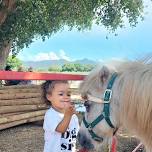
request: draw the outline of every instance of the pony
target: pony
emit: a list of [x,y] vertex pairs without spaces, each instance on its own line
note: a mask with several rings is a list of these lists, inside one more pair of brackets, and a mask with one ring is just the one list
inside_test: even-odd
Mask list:
[[101,151],[101,147],[108,143],[110,144],[112,137],[117,131],[121,126],[125,127],[128,131],[135,135],[145,146],[147,152],[152,152],[152,63],[139,61],[132,61],[128,62],[125,62],[118,65],[113,68],[106,66],[99,67],[90,72],[90,74],[86,76],[84,80],[80,85],[79,89],[81,95],[85,102],[84,103],[86,110],[83,121],[80,128],[78,139],[81,145],[88,150],[95,149],[98,151]]

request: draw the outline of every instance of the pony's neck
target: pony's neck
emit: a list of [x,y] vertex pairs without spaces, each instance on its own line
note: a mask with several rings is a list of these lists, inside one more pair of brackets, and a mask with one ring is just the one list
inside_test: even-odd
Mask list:
[[[134,75],[136,74],[134,73],[128,73],[131,75],[126,75],[124,74],[118,77],[118,78],[115,82],[113,88],[113,95],[111,103],[111,116],[114,123],[115,124],[119,127],[122,125],[131,133],[141,140],[143,144],[147,145],[147,150],[149,150],[149,152],[152,152],[152,138],[151,129],[152,123],[151,118],[151,114],[150,112],[152,108],[152,101],[151,103],[152,96],[151,92],[152,80],[151,75],[147,72],[148,78],[144,80],[144,84],[137,79]],[[139,77],[140,79],[143,77]],[[147,86],[144,85],[148,84],[147,85]]]

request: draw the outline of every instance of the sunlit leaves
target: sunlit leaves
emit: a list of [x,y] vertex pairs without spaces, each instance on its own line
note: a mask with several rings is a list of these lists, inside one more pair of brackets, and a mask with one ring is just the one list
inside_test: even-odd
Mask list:
[[9,56],[7,60],[7,65],[11,66],[12,69],[18,69],[18,66],[19,68],[22,64],[22,62],[17,58],[16,57],[12,58],[12,56]]

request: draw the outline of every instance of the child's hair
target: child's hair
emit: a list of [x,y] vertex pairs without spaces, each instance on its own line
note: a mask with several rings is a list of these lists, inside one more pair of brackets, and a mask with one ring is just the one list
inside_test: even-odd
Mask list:
[[51,103],[47,98],[47,94],[51,94],[50,95],[52,94],[52,90],[53,90],[55,85],[60,83],[64,83],[68,84],[68,81],[66,80],[49,80],[47,81],[42,84],[43,98],[45,101],[47,105],[51,105]]

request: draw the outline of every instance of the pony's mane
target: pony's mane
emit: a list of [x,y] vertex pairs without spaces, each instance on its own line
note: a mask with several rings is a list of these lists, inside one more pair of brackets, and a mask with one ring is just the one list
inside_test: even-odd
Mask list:
[[120,80],[123,80],[122,87],[122,92],[119,93],[121,94],[120,101],[124,104],[121,104],[121,110],[122,114],[121,115],[124,126],[129,130],[133,131],[139,138],[143,139],[145,143],[148,147],[152,147],[152,135],[151,131],[152,127],[152,89],[152,64],[150,63],[146,64],[143,62],[130,62],[130,63],[122,65],[119,71],[120,71]]
[[152,135],[151,131],[152,127],[152,77],[152,62],[149,60],[143,60],[145,61],[126,62],[116,66],[115,70],[111,69],[110,70],[106,67],[100,68],[98,68],[94,70],[87,76],[85,80],[80,86],[80,92],[82,95],[90,91],[94,91],[94,92],[105,89],[105,85],[102,81],[101,76],[104,75],[109,79],[110,74],[114,72],[115,71],[118,72],[119,78],[115,87],[115,88],[119,88],[120,92],[118,94],[120,101],[120,107],[121,115],[120,113],[121,118],[120,118],[124,126],[129,130],[134,132],[138,137],[142,139],[145,145],[147,145],[152,151]]

